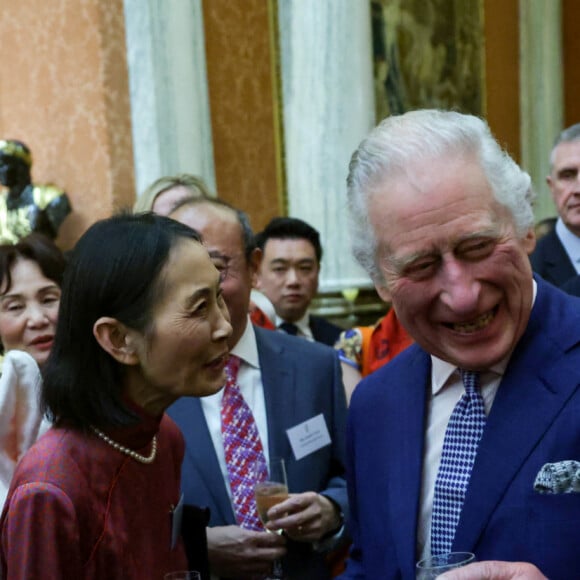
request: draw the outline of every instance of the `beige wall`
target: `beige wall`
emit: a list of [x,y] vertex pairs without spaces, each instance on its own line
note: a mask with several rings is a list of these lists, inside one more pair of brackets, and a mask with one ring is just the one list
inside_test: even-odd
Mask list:
[[219,196],[249,213],[254,228],[258,231],[273,217],[283,213],[280,158],[278,147],[277,93],[273,65],[272,29],[274,2],[270,0],[203,0],[207,66],[217,191]]
[[10,0],[3,3],[0,13],[0,38],[4,56],[0,70],[0,138],[18,138],[29,144],[34,157],[33,180],[38,183],[52,182],[68,191],[75,212],[64,222],[59,241],[63,248],[69,248],[89,225],[96,219],[108,216],[115,206],[131,205],[134,197],[132,149],[122,0]]
[[580,3],[576,0],[563,0],[562,4],[563,48],[564,60],[563,64],[564,70],[564,125],[567,126],[580,122],[580,68],[579,64],[580,56],[580,35],[578,32],[578,24],[580,21]]
[[485,98],[487,120],[494,135],[516,160],[520,161],[521,154],[520,147],[519,48],[519,17],[518,0],[484,0],[484,21],[486,93]]

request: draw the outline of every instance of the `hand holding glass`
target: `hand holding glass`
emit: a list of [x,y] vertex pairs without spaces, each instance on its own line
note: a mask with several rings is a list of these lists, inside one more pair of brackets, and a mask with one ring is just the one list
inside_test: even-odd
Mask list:
[[268,510],[275,505],[284,501],[288,498],[288,490],[284,460],[279,458],[272,458],[268,464],[264,461],[257,461],[254,468],[254,481],[256,482],[254,488],[257,507],[260,518],[264,526],[269,520],[267,514]]
[[[259,516],[265,526],[269,519],[267,513],[269,509],[275,505],[284,501],[289,497],[288,492],[285,464],[284,460],[279,458],[271,458],[268,464],[264,461],[257,461],[254,467],[254,472],[253,476],[255,482],[254,489],[256,502]],[[282,564],[280,560],[275,560],[273,563],[272,575],[267,579],[279,579],[284,578]],[[276,532],[272,532],[281,534],[284,530],[279,530]],[[271,532],[267,527],[266,531]]]

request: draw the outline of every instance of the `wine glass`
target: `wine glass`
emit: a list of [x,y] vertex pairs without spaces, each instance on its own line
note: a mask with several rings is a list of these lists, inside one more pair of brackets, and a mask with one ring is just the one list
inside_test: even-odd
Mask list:
[[359,289],[355,287],[347,287],[342,290],[341,293],[347,304],[348,315],[347,319],[350,325],[354,325],[356,322],[356,317],[354,307],[354,305],[359,293]]
[[434,580],[440,575],[447,571],[465,566],[475,561],[475,554],[468,552],[451,552],[423,559],[416,564],[417,572],[417,580]]
[[[264,525],[269,521],[267,513],[269,509],[275,505],[289,498],[285,464],[284,459],[278,458],[271,458],[268,464],[265,459],[259,460],[255,463],[253,476],[255,481],[254,490],[259,517]],[[283,574],[282,562],[279,560],[274,560],[272,574],[267,578],[272,579],[279,579],[284,577]],[[283,530],[272,531],[265,527],[268,532],[281,534]]]

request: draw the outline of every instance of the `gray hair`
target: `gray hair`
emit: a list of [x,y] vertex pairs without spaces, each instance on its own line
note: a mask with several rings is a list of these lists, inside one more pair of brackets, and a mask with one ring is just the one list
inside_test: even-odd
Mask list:
[[557,146],[561,143],[566,142],[566,143],[580,141],[580,123],[577,123],[561,131],[557,136],[554,141],[550,156],[550,167],[553,168],[554,158],[554,152]]
[[518,236],[524,236],[534,224],[533,205],[534,198],[530,176],[519,167],[494,139],[486,123],[477,117],[450,111],[432,110],[418,110],[386,118],[364,139],[351,158],[347,180],[348,204],[352,250],[356,259],[376,282],[383,282],[383,277],[376,262],[377,240],[369,219],[368,201],[385,180],[403,175],[419,160],[474,154],[479,161],[497,201],[511,211]]

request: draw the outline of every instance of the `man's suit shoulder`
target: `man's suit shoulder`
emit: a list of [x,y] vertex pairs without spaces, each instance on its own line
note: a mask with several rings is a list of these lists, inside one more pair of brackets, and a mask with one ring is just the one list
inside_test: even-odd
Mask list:
[[563,246],[555,231],[551,231],[538,241],[534,250],[530,256],[530,259],[533,265],[542,263],[549,257],[553,260],[554,258],[559,257],[559,254],[564,251]]
[[539,279],[537,283],[538,290],[535,302],[527,328],[537,327],[546,340],[562,344],[562,348],[566,350],[580,339],[580,303],[579,299]]
[[343,329],[337,325],[330,322],[324,318],[320,317],[321,316],[310,315],[310,326],[313,336],[317,342],[321,342],[333,347]]
[[552,231],[541,239],[537,244],[535,249],[530,256],[530,260],[533,270],[549,282],[557,286],[560,286],[576,274],[574,266],[556,232]]
[[410,346],[385,365],[363,378],[354,390],[350,406],[361,404],[365,405],[373,405],[378,401],[382,402],[390,398],[395,391],[400,393],[402,382],[410,380],[411,376],[424,376],[430,370],[430,356],[416,343]]
[[319,342],[311,342],[299,337],[291,336],[282,332],[254,327],[256,331],[256,335],[259,349],[265,346],[284,352],[285,355],[301,357],[315,358],[319,357],[326,358],[337,358],[336,352],[331,347]]

